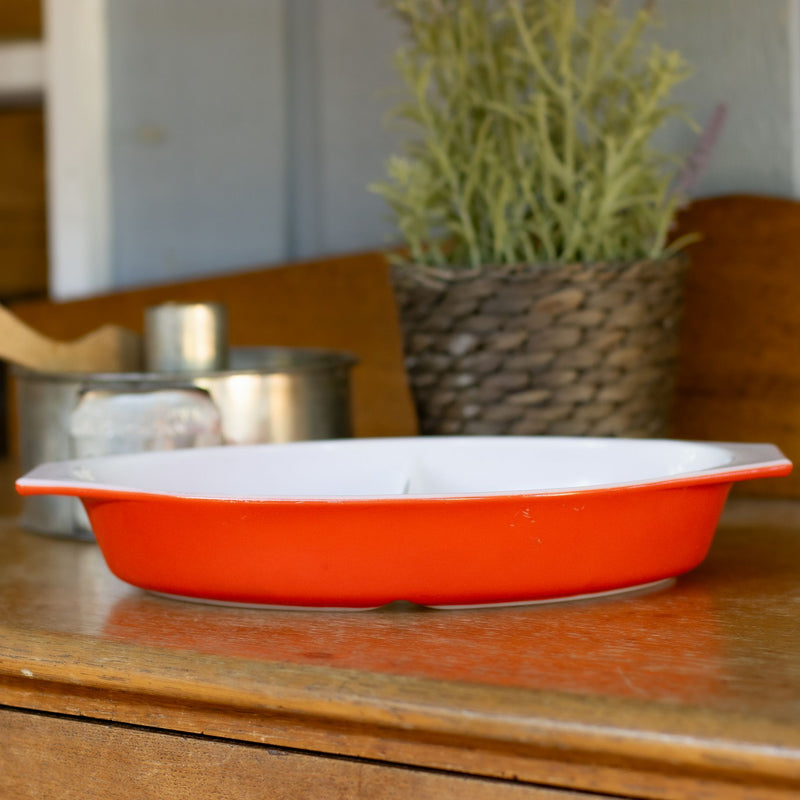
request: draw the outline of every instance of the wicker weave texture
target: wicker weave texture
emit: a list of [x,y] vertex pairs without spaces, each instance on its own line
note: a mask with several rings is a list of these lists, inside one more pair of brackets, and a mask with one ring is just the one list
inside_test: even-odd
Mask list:
[[420,282],[412,268],[394,269],[395,290],[403,328],[407,368],[423,434],[536,434],[653,437],[668,435],[686,261],[677,257],[668,260],[615,264],[607,263],[543,266],[534,272],[498,270],[477,277],[449,280],[436,287]]

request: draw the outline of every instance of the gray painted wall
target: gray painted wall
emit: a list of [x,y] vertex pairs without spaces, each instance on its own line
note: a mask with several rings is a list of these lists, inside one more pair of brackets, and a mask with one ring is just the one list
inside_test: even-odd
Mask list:
[[[703,196],[743,192],[793,196],[798,190],[793,177],[793,152],[800,142],[796,142],[793,129],[793,36],[800,33],[791,28],[790,9],[795,0],[700,0],[662,0],[658,7],[664,23],[658,35],[664,46],[677,47],[694,67],[693,77],[680,87],[676,95],[699,124],[706,124],[717,102],[727,104],[728,117],[707,173],[698,186],[696,194]],[[694,135],[683,129],[672,133],[672,142],[679,153],[691,150]]]
[[[390,59],[400,37],[395,23],[376,0],[137,0],[107,0],[108,22],[112,252],[115,285],[126,286],[225,271],[251,265],[382,246],[394,235],[381,200],[367,193],[367,184],[383,176],[383,163],[398,141],[383,117],[392,103],[389,90],[398,85]],[[727,103],[730,116],[710,169],[697,190],[699,194],[751,192],[793,196],[799,191],[793,172],[799,149],[795,130],[797,79],[797,0],[660,0],[664,26],[658,34],[664,44],[679,47],[696,68],[694,77],[679,93],[696,120],[705,124],[717,102]],[[693,138],[683,129],[664,134],[677,151],[689,150]]]
[[111,259],[115,285],[124,286],[216,272],[224,268],[282,259],[286,248],[286,205],[283,197],[286,178],[286,143],[284,77],[284,23],[282,3],[260,0],[113,0],[108,3],[108,73],[111,230]]

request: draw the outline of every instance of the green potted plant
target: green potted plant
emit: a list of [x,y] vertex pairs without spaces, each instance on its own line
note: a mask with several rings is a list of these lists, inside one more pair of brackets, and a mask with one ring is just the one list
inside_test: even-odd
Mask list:
[[410,131],[403,153],[388,160],[388,180],[371,188],[387,200],[406,247],[393,257],[395,286],[404,330],[408,370],[424,433],[664,435],[667,430],[685,263],[679,252],[686,241],[669,241],[673,220],[684,198],[676,186],[683,163],[654,147],[653,136],[667,120],[684,115],[670,100],[672,89],[690,73],[682,55],[645,42],[653,17],[652,4],[643,5],[632,19],[621,18],[612,0],[581,5],[574,0],[389,0],[388,5],[404,24],[406,40],[396,59],[410,98],[396,111]]

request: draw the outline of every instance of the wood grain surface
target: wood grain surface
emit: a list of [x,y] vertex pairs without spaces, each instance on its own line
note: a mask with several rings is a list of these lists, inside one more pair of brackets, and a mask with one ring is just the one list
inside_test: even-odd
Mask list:
[[[44,292],[47,285],[47,255],[44,126],[42,109],[33,108],[18,109],[0,108],[0,265],[0,299],[4,300],[21,295]],[[2,10],[0,6],[0,31],[2,31]]]
[[228,306],[230,342],[233,346],[258,345],[323,347],[350,351],[360,359],[353,373],[353,409],[355,432],[358,436],[408,435],[416,432],[416,417],[406,380],[396,308],[385,261],[381,254],[367,254],[326,259],[283,267],[259,269],[218,277],[127,291],[71,302],[29,301],[12,304],[13,312],[35,329],[56,339],[71,340],[105,324],[114,323],[142,333],[145,307],[166,302],[218,301]]
[[26,535],[7,522],[0,530],[0,698],[5,705],[271,745],[631,797],[670,798],[789,798],[800,790],[800,633],[795,610],[800,604],[800,533],[793,522],[725,527],[705,564],[669,589],[639,596],[577,604],[471,611],[437,612],[400,604],[369,613],[282,612],[206,606],[152,597],[123,584],[108,573],[96,546]]
[[482,800],[588,800],[587,794],[550,790],[495,780],[477,779],[419,769],[392,767],[362,760],[316,756],[262,746],[245,746],[227,741],[162,733],[117,725],[103,725],[0,709],[0,795],[6,800],[53,798],[83,800],[163,800],[174,798],[233,800],[462,800],[465,796]]
[[[699,200],[681,217],[682,232],[697,231],[703,238],[690,249],[691,260],[687,286],[675,419],[675,436],[692,439],[775,442],[793,461],[800,461],[800,237],[800,202],[768,197],[732,196]],[[800,497],[800,469],[791,476],[773,481],[753,482],[738,491],[778,496]]]
[[42,5],[41,0],[0,0],[0,38],[21,39],[41,38],[42,32]]

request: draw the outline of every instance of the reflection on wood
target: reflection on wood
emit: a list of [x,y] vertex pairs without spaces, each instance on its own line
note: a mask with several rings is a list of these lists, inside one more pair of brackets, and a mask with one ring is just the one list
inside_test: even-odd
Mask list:
[[669,589],[642,595],[571,604],[487,610],[440,612],[399,604],[371,613],[285,612],[209,606],[151,597],[111,577],[96,546],[28,535],[7,522],[0,532],[0,702],[9,705],[317,751],[414,764],[586,790],[649,797],[788,797],[800,787],[800,634],[793,611],[800,600],[800,538],[792,525],[730,526],[720,531],[707,562]]
[[[648,701],[712,706],[721,711],[758,711],[780,720],[800,713],[800,663],[794,663],[800,648],[800,629],[787,611],[800,595],[795,570],[800,560],[800,538],[791,530],[772,530],[760,536],[747,527],[720,532],[707,562],[669,588],[650,593],[593,601],[487,610],[435,611],[400,603],[375,612],[348,613],[263,611],[161,599],[126,586],[108,573],[97,546],[5,531],[0,560],[16,573],[15,581],[0,588],[0,599],[13,605],[15,617],[30,627],[52,626],[58,630],[129,644],[253,660],[312,665],[501,686],[640,699]],[[796,683],[794,696],[773,698],[762,690],[765,673],[775,688]],[[741,675],[742,664],[749,664],[749,674]]]

